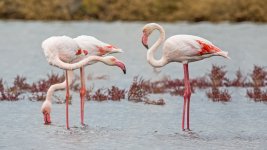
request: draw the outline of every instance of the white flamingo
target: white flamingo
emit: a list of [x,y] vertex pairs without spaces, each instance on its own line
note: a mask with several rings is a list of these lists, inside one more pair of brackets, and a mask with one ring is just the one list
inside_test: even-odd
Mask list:
[[[81,58],[76,55],[81,55],[82,52],[85,56],[87,52],[86,50],[81,50],[79,46],[72,38],[65,36],[55,36],[47,39],[42,43],[42,47],[45,55],[49,64],[65,70],[66,70],[66,80],[62,83],[56,84],[51,86],[48,91],[46,99],[43,104],[41,108],[42,114],[43,112],[45,124],[51,124],[50,112],[51,114],[52,96],[54,91],[60,89],[66,88],[66,120],[67,128],[69,128],[68,115],[69,88],[69,86],[72,80],[73,72],[72,70],[81,68],[84,66],[92,64],[92,62],[96,62],[98,61],[102,62],[107,65],[120,67],[126,74],[126,69],[124,63],[112,56],[107,56],[103,57],[97,56],[88,56]],[[85,89],[81,89],[81,97],[84,97],[85,93]],[[74,61],[76,63],[70,63]],[[81,81],[84,83],[84,80]]]
[[[115,53],[119,53],[123,52],[121,49],[109,44],[103,42],[99,40],[92,36],[82,35],[73,39],[78,45],[79,46],[79,50],[77,50],[75,55],[74,58],[76,59],[72,60],[72,63],[77,62],[83,59],[85,59],[85,57],[94,55],[101,56],[108,54]],[[86,92],[84,67],[82,66],[80,69],[81,84],[80,95],[81,101],[80,107],[81,105],[81,124],[84,125],[84,100]],[[92,61],[89,63],[92,64],[96,62]]]
[[[213,56],[221,56],[229,59],[228,52],[224,52],[214,45],[209,41],[203,38],[197,36],[189,35],[176,35],[169,38],[164,42],[163,49],[163,56],[158,60],[154,59],[154,54],[157,49],[162,43],[165,39],[165,32],[163,28],[159,25],[155,23],[149,23],[144,26],[143,29],[142,44],[148,49],[147,54],[147,60],[150,65],[154,67],[162,67],[171,62],[178,62],[183,64],[184,70],[184,83],[185,83],[184,102],[182,120],[182,128],[184,131],[185,108],[187,111],[187,129],[190,130],[189,123],[189,112],[191,92],[189,77],[188,67],[188,63],[201,60]],[[158,30],[160,32],[160,36],[158,40],[149,49],[148,44],[148,37],[154,30]]]

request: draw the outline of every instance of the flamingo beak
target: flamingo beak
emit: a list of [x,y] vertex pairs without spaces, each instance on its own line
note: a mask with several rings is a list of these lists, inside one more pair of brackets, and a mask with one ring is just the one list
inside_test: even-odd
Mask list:
[[126,74],[126,68],[123,62],[117,61],[116,62],[116,66],[117,66],[122,69],[123,73]]
[[145,47],[148,49],[149,49],[147,42],[148,44],[148,37],[146,33],[143,33],[142,39],[142,43],[144,46]]
[[44,120],[44,124],[47,125],[51,124],[50,114],[46,112],[43,112]]

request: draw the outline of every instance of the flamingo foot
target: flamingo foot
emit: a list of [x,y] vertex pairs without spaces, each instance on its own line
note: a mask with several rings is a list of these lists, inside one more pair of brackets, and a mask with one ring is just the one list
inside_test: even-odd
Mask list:
[[47,125],[51,124],[51,121],[50,114],[46,112],[43,113],[44,119],[44,124]]
[[193,131],[189,128],[188,128],[184,131]]
[[185,132],[188,132],[193,131],[191,129],[187,128],[185,129],[181,129]]

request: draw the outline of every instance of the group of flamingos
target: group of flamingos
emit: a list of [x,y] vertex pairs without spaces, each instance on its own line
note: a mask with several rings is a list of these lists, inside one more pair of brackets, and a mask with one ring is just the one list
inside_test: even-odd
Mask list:
[[[80,88],[81,124],[84,125],[84,102],[86,90],[85,83],[84,67],[100,61],[109,66],[116,66],[122,69],[125,75],[126,71],[126,68],[123,62],[112,56],[106,56],[107,54],[123,52],[121,49],[109,44],[104,43],[93,37],[83,35],[73,39],[66,36],[54,36],[43,41],[42,46],[45,55],[49,64],[65,70],[65,82],[53,85],[48,90],[46,98],[41,108],[44,118],[45,124],[50,124],[51,120],[50,113],[51,113],[52,97],[54,91],[66,88],[66,126],[69,130],[68,101],[69,103],[69,87],[73,78],[73,70],[80,69],[81,89]],[[178,62],[183,64],[184,72],[184,82],[185,86],[184,97],[184,102],[182,116],[182,130],[185,130],[184,124],[186,115],[187,126],[186,129],[190,131],[189,120],[189,115],[191,91],[189,78],[188,63],[201,60],[213,56],[221,56],[230,59],[227,52],[223,51],[214,45],[209,41],[201,37],[190,35],[175,35],[169,38],[164,43],[165,37],[165,31],[159,24],[153,23],[148,23],[143,28],[142,44],[148,49],[147,54],[147,60],[150,65],[154,67],[162,67],[171,62]],[[160,36],[156,42],[149,48],[148,43],[148,38],[154,30],[158,30],[160,32]],[[163,42],[163,55],[158,61],[154,57],[154,53]]]

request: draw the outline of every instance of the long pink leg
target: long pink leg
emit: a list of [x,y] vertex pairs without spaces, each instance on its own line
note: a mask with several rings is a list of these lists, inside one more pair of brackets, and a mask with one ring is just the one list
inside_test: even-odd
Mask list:
[[187,106],[187,129],[190,130],[189,122],[190,123],[189,117],[190,115],[189,116],[190,112],[190,103],[191,93],[191,89],[189,75],[188,64],[186,65],[187,67],[186,66],[187,76],[187,94],[188,92],[187,97],[187,101],[188,99]]
[[184,103],[183,107],[182,120],[182,129],[184,132],[184,129],[185,131],[184,126],[185,112],[186,104],[186,98],[184,94]]
[[69,90],[68,77],[68,73],[66,69],[66,126],[68,130],[69,128],[69,116],[68,113],[69,115],[68,111],[69,97]]
[[81,102],[81,124],[84,125],[84,102],[86,93],[85,78],[84,71],[84,67],[82,67],[80,68],[81,82],[80,96]]
[[189,113],[190,115],[190,106],[191,90],[189,77],[188,64],[184,64],[184,68],[185,84],[185,91],[184,96],[187,101],[186,104],[187,102],[187,129],[190,130],[189,120],[190,116]]

